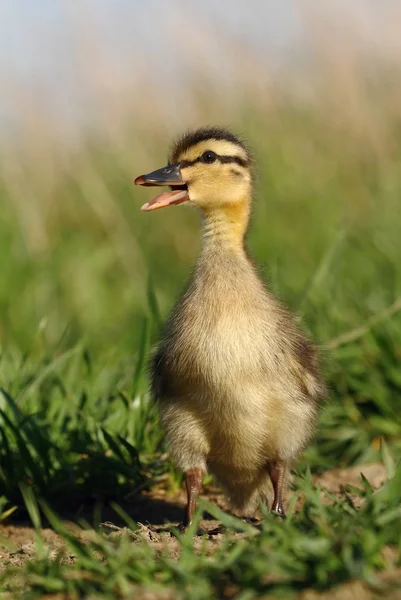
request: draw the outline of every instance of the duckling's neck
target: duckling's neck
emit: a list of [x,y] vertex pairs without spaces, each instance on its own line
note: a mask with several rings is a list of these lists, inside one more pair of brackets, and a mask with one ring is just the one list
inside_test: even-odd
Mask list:
[[202,211],[202,254],[207,253],[212,250],[224,252],[227,251],[244,254],[244,240],[248,225],[250,209],[248,200],[234,205],[210,208]]

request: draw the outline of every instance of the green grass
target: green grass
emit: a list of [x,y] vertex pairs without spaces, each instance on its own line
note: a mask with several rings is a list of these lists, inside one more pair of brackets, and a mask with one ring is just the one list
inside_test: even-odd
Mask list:
[[[232,531],[246,534],[240,539],[235,539],[229,532],[224,541],[211,557],[202,549],[195,553],[192,544],[192,537],[198,525],[200,513],[187,533],[179,537],[180,557],[178,561],[171,556],[167,547],[156,550],[146,543],[134,543],[135,524],[128,521],[132,528],[126,534],[116,538],[93,532],[90,543],[78,540],[43,503],[43,511],[54,529],[64,538],[65,546],[52,561],[42,547],[36,560],[26,563],[22,585],[20,569],[9,569],[7,577],[15,577],[14,586],[28,585],[31,591],[26,598],[38,598],[47,593],[64,593],[70,598],[78,598],[101,592],[103,598],[129,598],[143,588],[157,592],[169,587],[173,597],[202,599],[227,597],[250,598],[273,592],[275,597],[287,597],[292,592],[309,587],[322,590],[351,579],[362,579],[379,590],[382,586],[376,572],[387,565],[383,549],[391,547],[396,552],[400,550],[401,528],[401,470],[399,467],[384,487],[374,494],[368,482],[357,493],[364,501],[362,508],[356,509],[345,491],[342,498],[329,498],[329,503],[324,503],[320,488],[313,489],[309,472],[298,484],[298,490],[306,496],[301,512],[294,512],[295,497],[285,521],[266,514],[260,531],[235,518],[227,516],[214,506],[204,501],[200,504]],[[40,515],[33,494],[26,492],[26,500],[40,540]],[[72,566],[68,558],[72,556],[76,559]]]
[[[19,157],[19,171],[0,175],[0,252],[3,259],[0,280],[0,384],[0,513],[16,523],[30,516],[39,534],[44,517],[65,538],[66,552],[76,556],[73,563],[62,554],[51,560],[39,543],[37,560],[26,563],[14,577],[7,570],[2,586],[20,586],[30,599],[57,592],[73,597],[131,598],[135,587],[167,587],[187,598],[220,598],[230,588],[243,600],[267,593],[286,594],[310,587],[322,590],[350,578],[361,578],[378,585],[377,572],[385,566],[382,549],[390,545],[399,553],[401,470],[391,463],[401,458],[401,414],[398,408],[401,391],[401,312],[384,312],[401,294],[401,236],[399,151],[396,136],[387,142],[384,156],[365,140],[356,140],[333,119],[328,129],[326,115],[285,105],[272,114],[246,105],[236,128],[247,132],[259,166],[254,216],[248,245],[275,292],[302,316],[306,327],[322,348],[322,359],[330,393],[323,405],[318,435],[298,465],[297,491],[306,495],[305,507],[284,522],[267,516],[260,535],[237,540],[229,536],[213,557],[194,551],[188,537],[181,538],[181,555],[178,560],[125,536],[117,538],[98,532],[85,544],[72,536],[56,515],[72,518],[83,506],[94,513],[91,525],[96,525],[103,506],[124,504],[127,494],[151,487],[166,472],[174,484],[178,478],[169,462],[154,411],[147,395],[146,357],[159,336],[161,323],[183,285],[199,246],[197,215],[177,208],[146,216],[138,211],[148,192],[132,188],[132,177],[163,164],[166,139],[155,136],[150,142],[138,132],[129,149],[130,160],[103,140],[90,140],[80,153],[62,164],[55,158],[48,170],[38,170],[35,161]],[[319,491],[313,488],[308,468],[313,472],[380,459],[380,442],[385,439],[385,459],[396,476],[376,494],[365,483],[363,508],[356,510],[347,495],[323,505]],[[378,314],[362,336],[343,344],[326,344],[340,335],[363,325]],[[245,525],[208,507],[232,531]],[[141,157],[142,144],[151,160]]]

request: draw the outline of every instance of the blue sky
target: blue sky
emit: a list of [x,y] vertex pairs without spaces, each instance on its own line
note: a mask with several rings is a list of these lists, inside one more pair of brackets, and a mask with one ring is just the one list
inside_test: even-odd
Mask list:
[[[224,62],[231,61],[235,67],[236,53],[239,57],[245,48],[250,49],[263,60],[280,68],[281,64],[297,60],[301,49],[308,42],[305,26],[305,7],[314,6],[315,11],[337,11],[344,25],[350,25],[357,9],[362,17],[361,22],[372,39],[380,35],[380,15],[400,0],[292,0],[22,0],[0,0],[0,81],[5,91],[7,82],[34,94],[36,89],[56,106],[65,103],[65,97],[80,110],[84,110],[83,78],[89,73],[95,76],[100,64],[105,64],[111,74],[115,73],[127,80],[145,66],[156,82],[171,83],[183,67],[190,71],[195,59],[207,73],[218,72]],[[14,110],[12,94],[3,93],[0,99],[0,115]],[[225,56],[224,39],[228,37],[232,42],[229,58]],[[324,22],[324,27],[331,27],[330,19]]]
[[24,77],[53,77],[57,71],[65,69],[69,58],[74,51],[74,23],[93,19],[98,30],[102,32],[105,51],[117,60],[129,53],[140,53],[146,56],[165,58],[170,55],[174,40],[174,22],[180,28],[182,20],[195,30],[198,23],[212,23],[223,32],[230,32],[261,49],[281,49],[291,43],[299,33],[299,21],[295,2],[291,0],[277,0],[273,1],[251,0],[241,2],[202,0],[204,1],[152,0],[145,2],[138,0],[0,0],[0,63],[3,69],[8,69]]

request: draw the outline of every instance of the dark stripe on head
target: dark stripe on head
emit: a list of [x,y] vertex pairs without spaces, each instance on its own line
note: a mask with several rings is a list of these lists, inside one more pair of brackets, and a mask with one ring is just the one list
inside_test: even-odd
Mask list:
[[249,166],[249,162],[245,160],[241,157],[237,156],[217,155],[219,162],[223,163],[235,163],[245,168]]
[[[243,159],[242,157],[236,156],[220,155],[216,154],[216,157],[219,162],[223,164],[235,163],[245,168],[249,167],[249,162]],[[200,156],[196,159],[191,161],[187,160],[183,160],[179,163],[181,168],[186,168],[192,166],[198,162],[202,162],[202,156]]]
[[208,127],[185,133],[176,141],[170,153],[170,162],[173,164],[177,162],[180,155],[191,147],[202,141],[209,140],[224,140],[240,146],[249,156],[249,152],[244,142],[230,131],[226,129],[215,127]]

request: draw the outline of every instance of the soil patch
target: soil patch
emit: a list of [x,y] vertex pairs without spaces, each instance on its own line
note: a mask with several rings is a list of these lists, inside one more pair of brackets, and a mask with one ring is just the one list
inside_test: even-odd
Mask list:
[[[155,487],[149,492],[144,492],[123,507],[131,518],[138,523],[139,530],[132,533],[111,509],[103,512],[101,529],[112,537],[129,534],[134,541],[145,539],[159,551],[167,549],[171,557],[179,557],[179,543],[171,532],[171,528],[180,524],[186,499],[184,491],[180,490],[172,497],[168,495],[164,486],[160,485]],[[36,550],[36,535],[34,529],[28,525],[0,524],[0,571],[10,565],[21,566],[27,561],[34,558]],[[326,490],[333,494],[340,494],[344,486],[349,485],[361,488],[361,473],[367,478],[372,486],[376,489],[382,486],[386,479],[385,467],[379,463],[345,469],[334,469],[314,477],[314,483],[319,484]],[[211,554],[219,547],[225,535],[219,522],[206,516],[200,523],[200,532],[204,535],[194,538],[194,549],[204,549]],[[303,600],[323,600],[327,598],[351,598],[372,599],[378,597],[362,582],[351,582],[338,588],[338,596],[334,595],[334,590],[327,595],[309,591],[298,596]],[[50,528],[45,528],[40,531],[51,556],[55,557],[64,546],[63,539]],[[206,487],[201,497],[215,504],[224,510],[228,508],[224,497],[216,488]],[[92,535],[92,531],[83,529],[71,520],[63,523],[83,542]],[[400,569],[393,569],[382,578],[389,577],[389,585],[393,576],[401,578]],[[356,495],[350,495],[356,506],[360,505],[360,498]],[[73,562],[75,557],[67,555],[66,560]],[[233,535],[243,538],[244,534],[238,533]],[[390,596],[401,600],[401,591],[399,596]],[[2,539],[8,547],[1,544]]]

